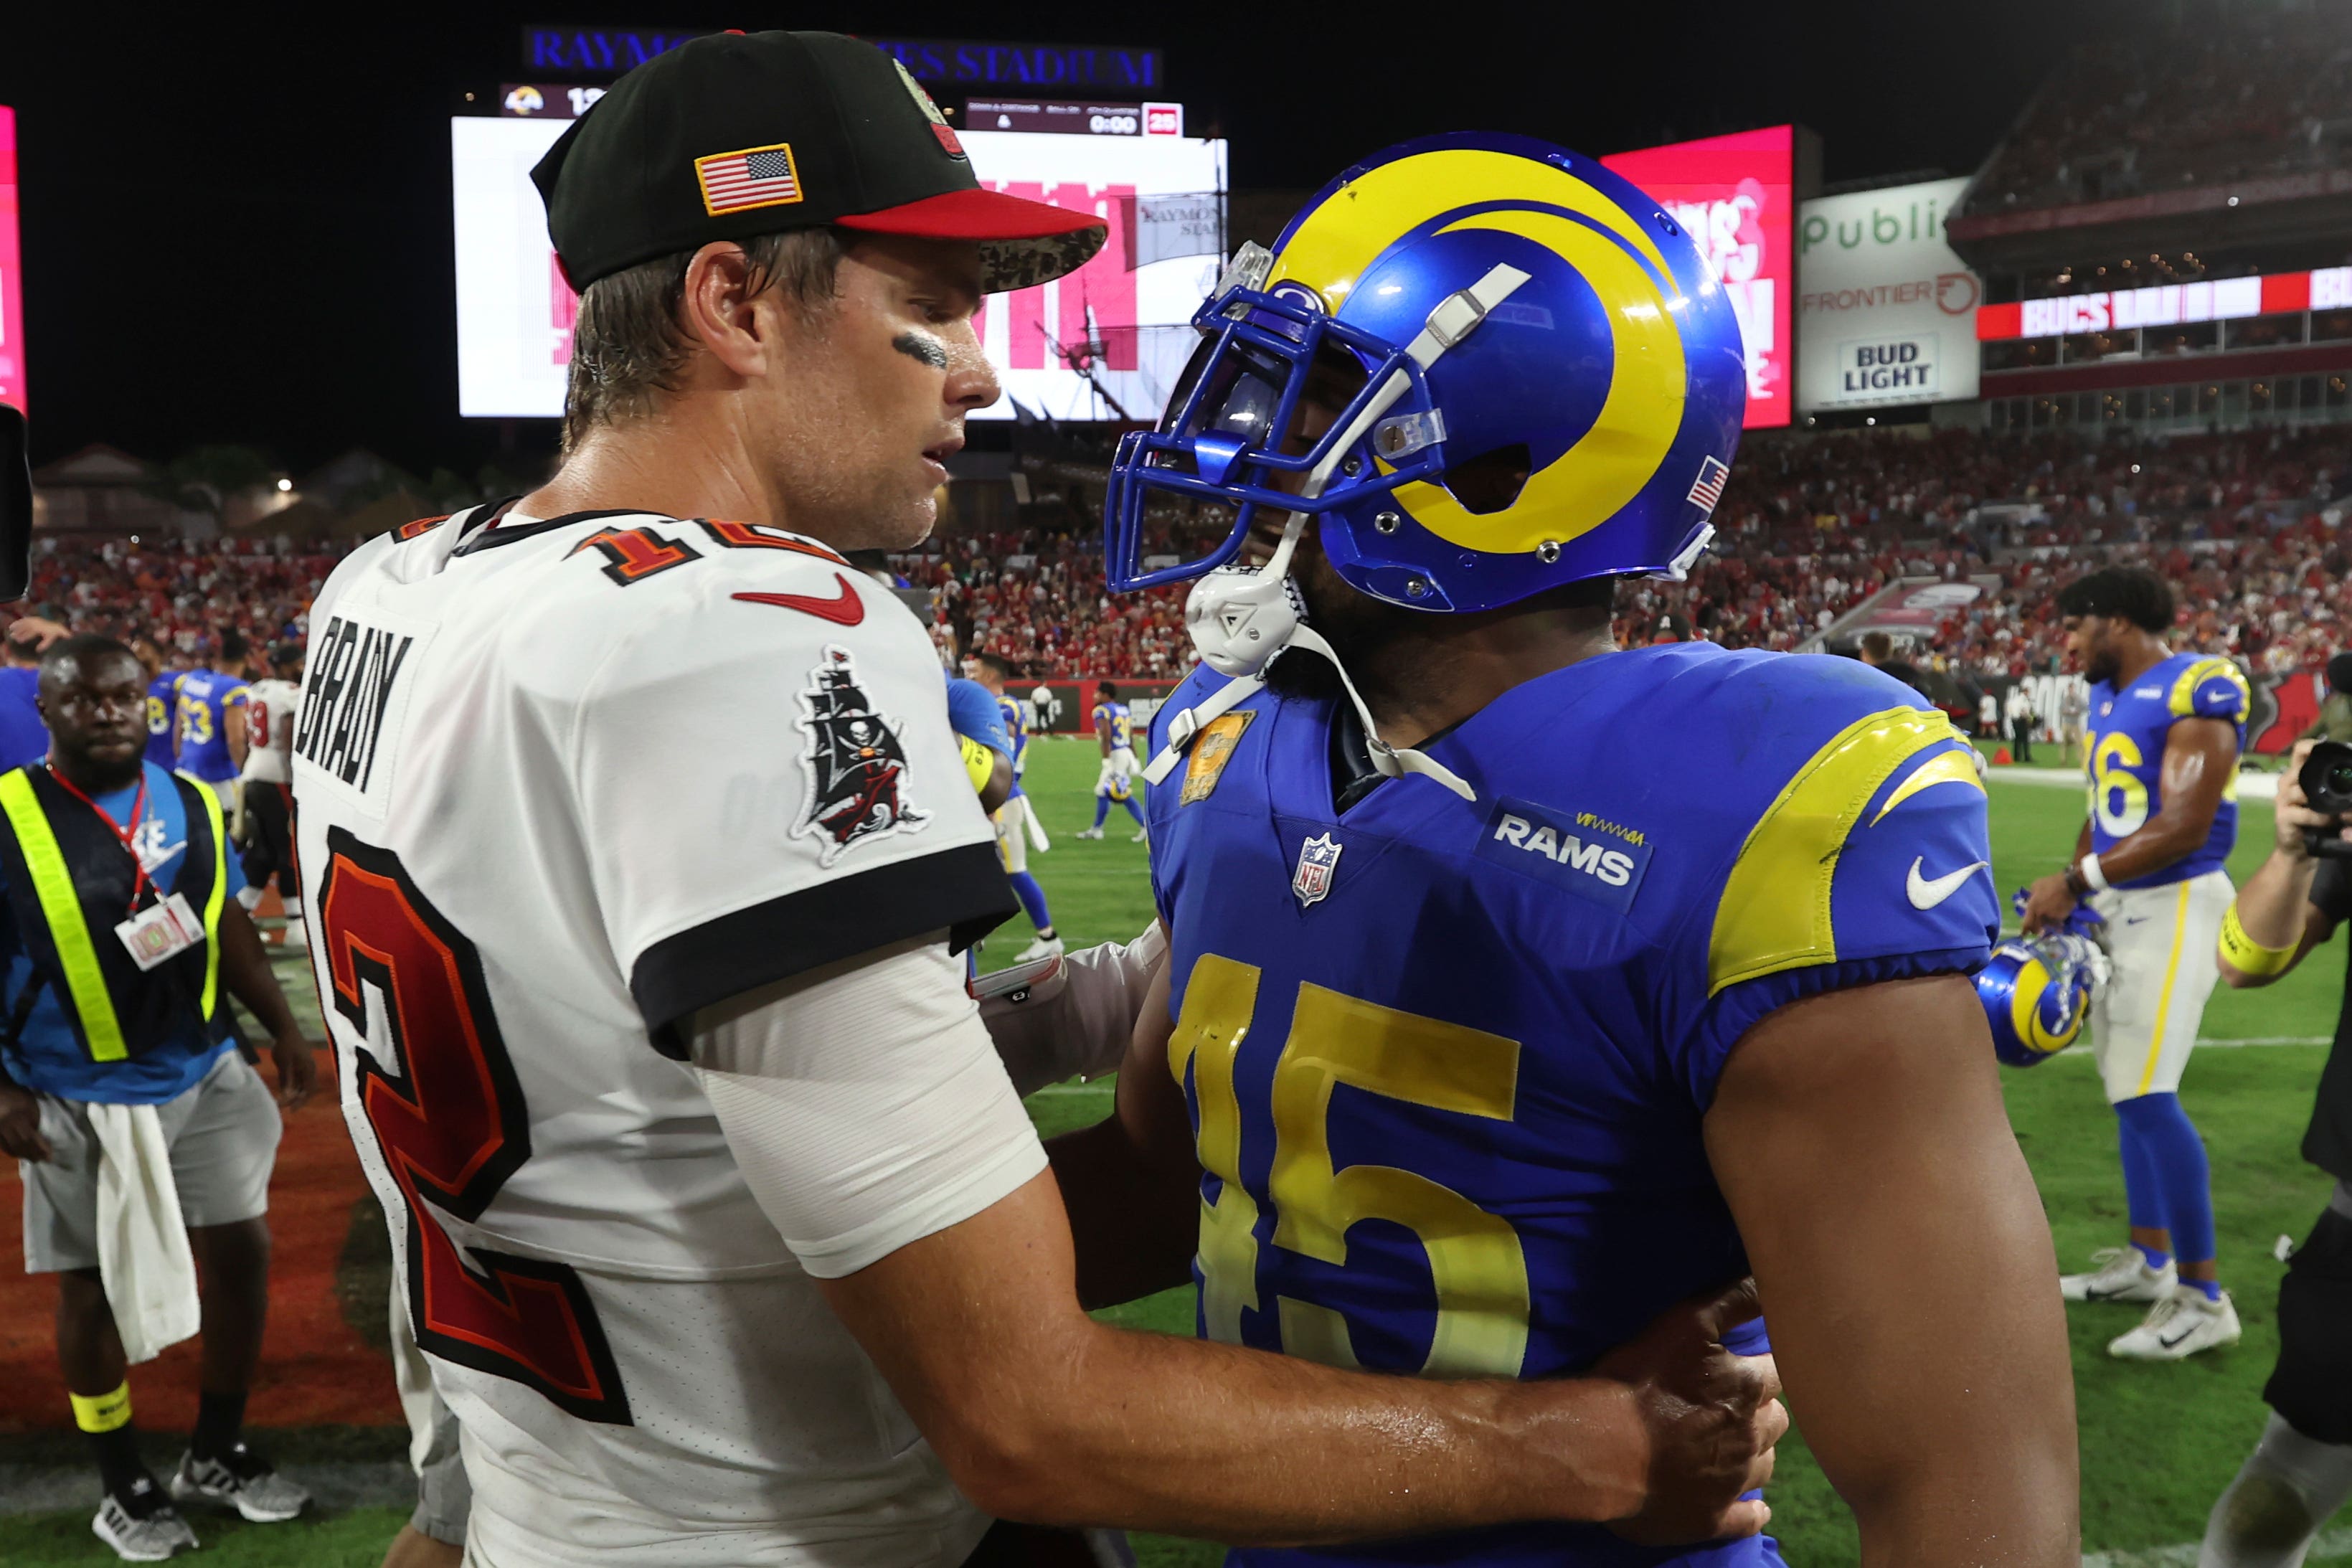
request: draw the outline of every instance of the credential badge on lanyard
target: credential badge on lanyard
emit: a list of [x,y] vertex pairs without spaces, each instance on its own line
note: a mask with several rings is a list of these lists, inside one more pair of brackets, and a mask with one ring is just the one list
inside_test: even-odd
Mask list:
[[204,927],[183,892],[175,891],[116,925],[114,930],[142,972],[150,971],[189,949],[204,938]]

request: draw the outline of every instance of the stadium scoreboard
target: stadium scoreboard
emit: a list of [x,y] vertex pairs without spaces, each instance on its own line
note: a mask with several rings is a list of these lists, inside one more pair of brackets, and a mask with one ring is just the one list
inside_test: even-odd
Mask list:
[[1792,418],[1792,335],[1790,331],[1798,131],[1784,125],[1606,156],[1600,162],[1651,195],[1692,236],[1731,303],[1742,334],[1748,384],[1744,428],[1786,426]]
[[[1188,322],[1218,278],[1225,247],[1226,142],[1183,135],[1180,105],[990,99],[996,111],[965,117],[975,126],[1001,119],[1051,127],[1050,131],[963,129],[960,136],[983,186],[1098,216],[1109,230],[1103,251],[1078,271],[1042,286],[988,298],[974,323],[1005,395],[974,417],[1012,419],[1020,412],[1062,419],[1151,418],[1170,394],[1195,340]],[[561,417],[577,301],[557,267],[542,205],[529,172],[598,90],[537,82],[505,85],[495,115],[457,117],[450,123],[460,414],[471,417]]]
[[22,273],[18,226],[18,185],[14,110],[0,104],[0,400],[23,410],[26,408]]

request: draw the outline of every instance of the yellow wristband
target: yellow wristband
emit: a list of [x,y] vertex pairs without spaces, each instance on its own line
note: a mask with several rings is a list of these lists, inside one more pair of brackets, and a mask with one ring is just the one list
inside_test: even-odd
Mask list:
[[69,1393],[68,1396],[78,1427],[85,1432],[102,1433],[116,1430],[127,1425],[132,1417],[130,1393],[127,1381],[114,1391],[99,1396],[89,1397]]
[[977,791],[984,790],[992,773],[995,753],[992,749],[970,738],[960,738],[961,753],[972,786]]
[[2258,943],[2243,928],[2234,902],[2225,913],[2221,927],[2218,949],[2221,958],[2243,975],[2263,977],[2284,973],[2295,957],[2296,944],[2274,948]]

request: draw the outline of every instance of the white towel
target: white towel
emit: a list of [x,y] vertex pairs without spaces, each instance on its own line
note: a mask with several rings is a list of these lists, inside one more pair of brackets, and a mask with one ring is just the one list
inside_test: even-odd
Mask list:
[[201,1325],[197,1279],[157,1108],[153,1106],[89,1103],[85,1109],[100,1150],[97,1209],[100,1279],[129,1363],[149,1362],[170,1345],[195,1336]]

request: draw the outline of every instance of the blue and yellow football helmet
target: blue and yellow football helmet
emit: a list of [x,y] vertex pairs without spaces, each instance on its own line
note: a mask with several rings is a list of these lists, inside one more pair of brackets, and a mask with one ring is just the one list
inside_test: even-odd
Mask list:
[[2076,1042],[2086,1026],[2093,1000],[2107,972],[2105,952],[2078,928],[2003,941],[1974,980],[1987,1014],[1999,1059],[2013,1067],[2033,1067]]
[[[1193,321],[1205,336],[1157,428],[1122,438],[1106,500],[1107,572],[1121,592],[1199,576],[1232,560],[1260,507],[1313,515],[1324,554],[1357,590],[1404,606],[1438,611],[1486,610],[1580,579],[1622,574],[1681,575],[1704,546],[1741,428],[1746,390],[1740,333],[1729,303],[1693,240],[1658,204],[1593,160],[1529,138],[1465,133],[1402,142],[1347,171],[1309,202],[1268,250],[1247,246]],[[1226,503],[1237,513],[1223,543],[1187,563],[1145,570],[1144,509],[1156,493]],[[1289,439],[1317,365],[1342,370],[1346,410],[1312,443]]]

